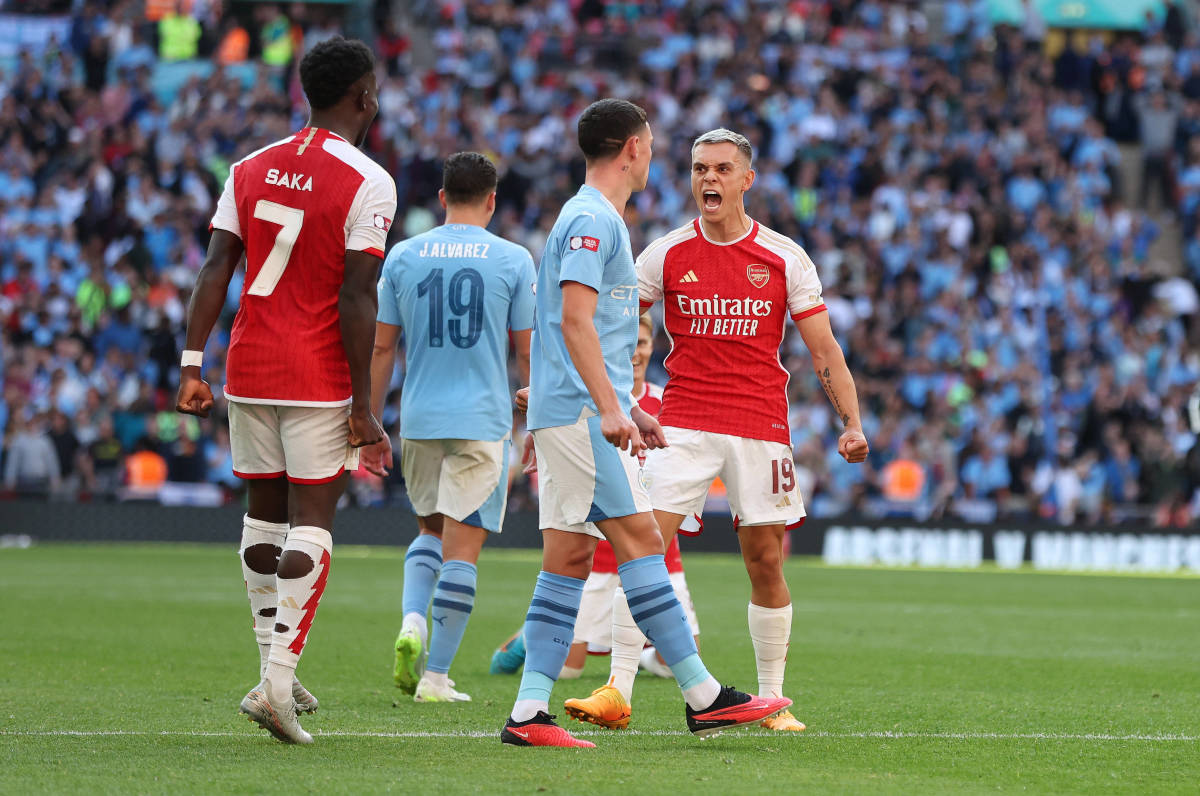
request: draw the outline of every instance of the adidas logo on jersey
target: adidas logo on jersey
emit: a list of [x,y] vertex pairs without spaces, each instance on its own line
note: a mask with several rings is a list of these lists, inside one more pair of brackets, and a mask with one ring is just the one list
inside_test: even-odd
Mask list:
[[792,503],[789,495],[784,495],[782,499],[776,504],[776,508],[780,508],[791,507]]
[[677,281],[680,283],[696,283],[699,281],[693,270],[690,270]]

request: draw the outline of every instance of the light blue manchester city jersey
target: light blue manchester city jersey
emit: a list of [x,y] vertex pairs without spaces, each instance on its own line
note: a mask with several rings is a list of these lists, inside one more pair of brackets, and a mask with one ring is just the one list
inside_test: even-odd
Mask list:
[[386,258],[379,284],[378,321],[404,328],[406,371],[401,403],[401,436],[413,439],[445,439],[500,440],[511,431],[512,408],[507,368],[508,332],[533,328],[535,267],[527,250],[473,225],[447,224],[395,245]]
[[528,425],[531,430],[576,423],[585,407],[595,412],[597,408],[570,357],[562,335],[562,282],[576,281],[597,290],[598,301],[594,319],[608,376],[626,414],[632,409],[632,356],[636,346],[639,310],[636,273],[627,227],[615,208],[598,190],[586,185],[565,204],[548,237],[537,277],[537,311],[531,347],[531,381]]

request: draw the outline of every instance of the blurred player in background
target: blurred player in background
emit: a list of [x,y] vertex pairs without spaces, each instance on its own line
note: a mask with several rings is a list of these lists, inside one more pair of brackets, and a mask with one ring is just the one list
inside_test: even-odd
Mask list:
[[[507,499],[512,412],[507,364],[510,331],[522,384],[528,383],[530,335],[533,324],[535,268],[528,251],[485,230],[495,210],[497,177],[495,165],[483,154],[462,151],[446,159],[439,199],[446,211],[446,224],[396,245],[388,255],[379,286],[379,307],[372,367],[374,412],[380,412],[389,386],[400,329],[405,329],[405,374],[401,406],[401,467],[420,530],[404,559],[403,625],[395,644],[394,680],[418,702],[469,702],[469,695],[456,691],[447,676],[474,604],[478,555],[489,533],[500,533]],[[386,438],[364,452],[364,466],[379,475],[393,462],[390,441]],[[430,640],[427,616],[431,598],[434,629]]]
[[[725,482],[752,591],[747,615],[758,669],[760,696],[781,698],[792,619],[791,597],[783,574],[783,545],[788,519],[804,512],[796,483],[788,423],[787,374],[777,356],[790,314],[813,358],[814,368],[844,428],[838,451],[850,462],[864,462],[869,449],[862,431],[855,385],[829,323],[815,266],[800,246],[747,217],[743,197],[754,182],[753,151],[745,136],[720,128],[696,138],[692,152],[691,186],[700,217],[650,244],[637,261],[639,295],[643,309],[661,299],[672,349],[664,363],[669,376],[660,417],[670,447],[648,461],[646,474],[655,516],[665,540],[670,540],[717,476]],[[629,671],[627,650],[640,649],[644,642],[626,601],[614,604],[612,683],[585,700],[574,700],[572,714],[606,727],[631,699],[635,667]],[[788,710],[764,722],[771,729],[799,731],[805,727]]]
[[636,345],[639,310],[635,267],[622,212],[632,193],[646,186],[652,152],[652,134],[644,111],[630,102],[610,99],[593,103],[581,114],[576,131],[586,163],[585,185],[564,206],[548,238],[539,271],[528,416],[535,443],[541,483],[540,524],[543,530],[543,563],[525,621],[526,661],[517,698],[500,738],[513,745],[591,747],[556,725],[548,711],[550,693],[568,654],[584,584],[600,533],[612,543],[626,596],[636,608],[639,625],[660,650],[684,693],[688,729],[701,736],[766,718],[791,704],[787,699],[761,699],[718,684],[704,666],[663,562],[664,545],[650,510],[649,498],[640,482],[636,456],[643,449],[662,446],[662,430],[657,421],[637,406],[632,395],[632,358]]
[[177,403],[177,411],[206,417],[213,402],[212,391],[202,379],[202,351],[224,304],[228,285],[244,253],[247,273],[229,345],[226,384],[234,473],[250,483],[240,554],[261,659],[260,682],[242,699],[241,710],[283,742],[307,744],[313,739],[297,722],[297,712],[314,712],[318,703],[294,678],[329,573],[334,513],[350,471],[357,467],[359,447],[381,441],[385,434],[370,410],[370,359],[374,335],[375,287],[387,235],[396,207],[396,188],[389,174],[358,150],[378,110],[374,56],[363,43],[338,37],[316,45],[299,64],[302,87],[312,109],[308,126],[233,165],[212,222],[213,235],[190,302]]

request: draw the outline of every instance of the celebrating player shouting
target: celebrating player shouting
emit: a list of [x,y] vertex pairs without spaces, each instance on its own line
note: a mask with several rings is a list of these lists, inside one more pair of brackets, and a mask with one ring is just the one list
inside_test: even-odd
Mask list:
[[299,726],[295,713],[316,710],[316,701],[293,677],[329,575],[333,513],[347,483],[346,469],[356,469],[359,446],[378,442],[385,435],[370,410],[370,361],[375,328],[375,285],[396,203],[395,185],[389,174],[358,150],[378,110],[373,54],[362,42],[335,38],[316,45],[300,63],[301,84],[312,109],[308,127],[239,161],[232,168],[212,222],[213,236],[189,306],[186,342],[176,409],[204,417],[214,402],[210,388],[201,378],[202,350],[223,305],[231,278],[244,252],[247,273],[228,349],[226,385],[234,473],[249,481],[249,504],[239,552],[260,651],[262,681],[245,696],[240,709],[283,742],[312,743],[312,737]]
[[[692,147],[691,187],[700,217],[652,243],[637,260],[639,295],[643,308],[661,300],[673,348],[664,363],[669,375],[660,416],[669,447],[648,460],[646,474],[655,517],[667,543],[718,475],[725,482],[751,587],[748,620],[758,668],[760,697],[781,697],[792,618],[791,598],[782,571],[784,533],[788,519],[803,514],[803,501],[796,487],[788,423],[787,374],[777,356],[790,314],[812,356],[814,368],[844,428],[838,452],[849,462],[864,462],[869,450],[862,431],[855,385],[828,322],[816,268],[800,246],[746,216],[743,195],[754,183],[751,146],[744,136],[722,128],[700,135]],[[621,700],[608,691],[575,701],[573,714],[602,725]],[[627,656],[618,656],[617,645],[629,638],[640,648],[629,606],[614,605],[614,664]],[[799,731],[805,727],[787,711],[763,723],[772,729]]]
[[595,746],[558,728],[548,710],[549,696],[569,650],[584,584],[596,545],[595,527],[612,543],[626,596],[636,608],[638,625],[659,650],[684,692],[688,728],[702,736],[724,728],[759,721],[789,706],[791,700],[754,697],[718,684],[702,663],[684,613],[673,591],[663,557],[664,546],[639,477],[636,456],[641,449],[661,446],[662,427],[633,402],[632,360],[639,318],[636,275],[628,234],[621,213],[632,192],[644,189],[648,178],[652,137],[644,110],[630,102],[608,99],[591,104],[578,119],[578,142],[586,161],[585,185],[564,206],[548,238],[538,276],[528,425],[534,436],[541,479],[540,520],[544,540],[543,563],[524,624],[527,656],[518,696],[501,735],[503,743],[531,746]]

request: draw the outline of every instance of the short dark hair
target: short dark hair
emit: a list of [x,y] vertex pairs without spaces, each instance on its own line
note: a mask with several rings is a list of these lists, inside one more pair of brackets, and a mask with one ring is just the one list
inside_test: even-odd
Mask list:
[[447,204],[471,204],[483,199],[496,189],[498,181],[497,169],[491,160],[481,153],[468,151],[453,154],[446,158],[443,167],[443,188]]
[[628,139],[648,124],[646,111],[634,103],[624,100],[608,98],[590,104],[581,115],[577,127],[579,145],[587,161],[611,158],[618,154]]
[[300,64],[300,77],[303,90],[312,110],[324,110],[336,105],[346,94],[352,85],[375,67],[375,59],[373,53],[362,41],[335,36],[316,45],[304,56]]

